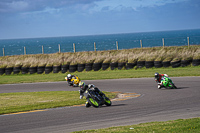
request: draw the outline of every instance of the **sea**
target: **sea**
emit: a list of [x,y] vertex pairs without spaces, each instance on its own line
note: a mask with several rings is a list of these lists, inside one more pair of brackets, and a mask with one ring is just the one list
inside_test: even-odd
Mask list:
[[[116,34],[93,35],[81,36],[75,36],[55,37],[35,38],[13,39],[0,39],[0,56],[20,55],[27,54],[40,54],[44,52],[44,54],[56,53],[60,51],[61,52],[74,52],[74,49],[76,52],[87,51],[92,51],[96,50],[97,51],[110,50],[123,49],[127,49],[145,47],[157,47],[165,45],[166,46],[179,46],[188,45],[188,41],[190,45],[200,45],[200,29],[192,29],[190,30],[179,30],[169,31],[147,32],[130,33]],[[75,45],[75,50],[74,48]]]

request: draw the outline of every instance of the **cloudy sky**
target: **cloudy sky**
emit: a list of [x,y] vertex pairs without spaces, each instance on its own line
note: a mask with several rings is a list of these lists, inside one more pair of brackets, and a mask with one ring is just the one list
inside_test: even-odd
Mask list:
[[172,30],[195,29],[200,29],[200,0],[0,0],[0,39],[25,38],[48,37],[68,36],[87,35],[112,34],[119,33],[131,33],[140,32],[159,31]]

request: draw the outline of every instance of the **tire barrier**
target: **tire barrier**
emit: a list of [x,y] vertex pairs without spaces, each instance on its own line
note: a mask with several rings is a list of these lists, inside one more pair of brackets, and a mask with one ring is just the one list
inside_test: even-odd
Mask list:
[[6,75],[10,75],[13,71],[13,67],[7,67],[9,68],[5,68],[5,73]]
[[21,70],[22,74],[27,74],[29,71],[29,67],[22,67]]
[[138,64],[136,63],[128,63],[127,62],[126,67],[127,70],[132,69]]
[[79,65],[69,65],[69,72],[73,72],[77,71],[77,66]]
[[111,70],[115,70],[113,69],[118,68],[118,63],[110,63]]
[[137,63],[137,67],[140,68],[144,67],[145,65],[145,61],[138,61]]
[[171,61],[164,61],[162,63],[164,68],[165,67],[169,67],[171,65],[170,62]]
[[86,63],[85,66],[86,71],[91,71],[93,66],[93,63]]
[[154,61],[154,66],[155,68],[159,68],[163,67],[162,61]]
[[85,64],[69,65],[53,66],[47,66],[29,67],[16,67],[0,68],[0,75],[7,74],[5,75],[15,74],[19,74],[20,72],[23,74],[28,74],[26,73],[35,74],[33,73],[41,74],[45,72],[45,74],[48,74],[52,72],[53,70],[53,73],[57,73],[61,71],[63,72],[61,73],[66,73],[69,69],[69,72],[74,72],[76,71],[81,72],[85,69],[86,71],[90,71],[92,70],[97,71],[101,69],[104,70],[108,69],[110,66],[111,70],[113,70],[117,68],[120,70],[124,67],[128,70],[128,69],[132,69],[136,66],[139,68],[141,68],[145,66],[146,68],[150,68],[155,67],[155,68],[168,67],[172,66],[172,68],[181,67],[179,66],[184,67],[189,65],[192,63],[193,66],[197,66],[200,65],[200,59],[196,59],[192,60],[188,60],[173,61],[139,61],[135,63],[89,63]]
[[146,68],[150,68],[154,67],[154,61],[145,61],[145,66]]
[[21,66],[19,67],[13,67],[13,73],[15,74],[19,74],[21,71]]
[[5,72],[5,68],[0,68],[0,75],[3,75]]
[[118,63],[118,69],[120,70],[127,65],[125,64],[127,63]]
[[37,74],[42,74],[45,70],[45,66],[38,66],[37,69]]
[[100,70],[102,66],[102,63],[94,63],[93,66],[93,70],[96,71]]
[[200,65],[200,59],[194,59],[192,62],[193,67],[194,66],[196,66]]
[[110,63],[102,63],[102,70],[105,70],[109,68],[110,67]]
[[37,67],[29,67],[29,73],[32,74],[37,73]]
[[69,69],[69,65],[61,65],[61,71],[62,73],[66,73]]
[[180,67],[181,65],[181,61],[176,61],[174,62],[170,62],[170,63],[173,68]]
[[53,67],[51,66],[46,66],[45,69],[45,74],[48,74],[52,72],[53,71]]
[[187,66],[191,64],[192,60],[181,60],[181,66],[183,67]]
[[77,70],[78,72],[82,72],[85,68],[85,64],[78,64],[77,66]]
[[53,66],[53,73],[59,73],[61,70],[61,65],[57,66]]

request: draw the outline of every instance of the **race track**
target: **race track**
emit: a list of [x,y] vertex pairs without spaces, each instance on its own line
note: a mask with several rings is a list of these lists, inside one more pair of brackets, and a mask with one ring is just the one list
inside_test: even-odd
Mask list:
[[[87,83],[93,83],[103,91],[113,91],[111,92],[119,91],[124,93],[128,92],[131,93],[135,93],[139,95],[139,97],[131,98],[127,100],[113,101],[113,105],[109,107],[104,106],[100,108],[92,108],[94,107],[86,108],[83,106],[58,108],[54,109],[50,109],[43,111],[24,113],[19,114],[1,115],[0,118],[0,131],[3,133],[9,132],[20,133],[26,133],[24,132],[33,133],[57,133],[77,131],[83,130],[92,129],[104,128],[114,126],[129,125],[148,122],[155,121],[163,121],[187,118],[200,117],[200,77],[172,77],[172,79],[178,88],[179,89],[163,89],[159,90],[153,78],[144,78],[122,79],[104,80],[84,81]],[[48,91],[69,91],[73,90],[78,91],[78,88],[69,87],[66,82],[54,82],[50,83],[42,83],[20,84],[4,85],[0,85],[0,93],[19,92]]]

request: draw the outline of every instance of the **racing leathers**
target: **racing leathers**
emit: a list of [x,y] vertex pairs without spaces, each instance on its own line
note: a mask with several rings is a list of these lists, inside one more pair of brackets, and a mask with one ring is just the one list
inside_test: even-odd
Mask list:
[[[88,89],[92,90],[97,93],[101,96],[104,97],[105,95],[105,94],[92,84],[88,84],[90,85],[84,85],[84,87],[80,87],[80,91],[79,89],[80,95],[80,99],[82,99],[85,91]],[[90,107],[91,106],[87,100],[85,106],[88,107]]]
[[163,74],[155,73],[155,81],[156,81],[158,85],[158,89],[160,89],[164,86],[163,85],[161,81],[163,77],[164,79],[164,76],[168,77],[168,75],[167,74]]
[[78,87],[78,84],[74,84],[74,81],[72,81],[72,78],[76,78],[75,75],[73,75],[65,77],[65,80],[66,78],[69,86]]

